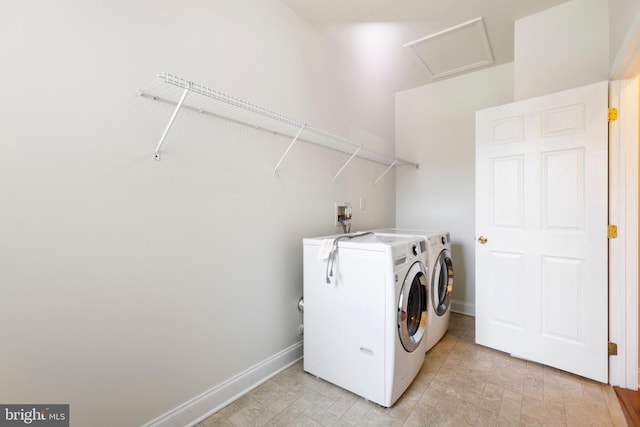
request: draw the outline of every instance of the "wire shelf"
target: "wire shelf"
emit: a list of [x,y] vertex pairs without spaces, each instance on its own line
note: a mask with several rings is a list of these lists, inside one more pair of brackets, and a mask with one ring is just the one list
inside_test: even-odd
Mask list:
[[138,91],[139,96],[174,105],[175,109],[161,137],[154,154],[156,160],[160,160],[160,151],[169,131],[181,108],[211,115],[233,121],[245,125],[283,135],[293,139],[274,169],[274,175],[278,175],[278,169],[296,142],[301,141],[315,144],[348,154],[350,157],[334,177],[334,181],[355,157],[364,159],[388,166],[376,180],[376,184],[391,168],[399,166],[412,166],[417,168],[419,164],[402,159],[388,156],[329,132],[309,126],[307,123],[270,110],[169,73],[161,73],[157,78],[163,85],[153,85],[148,89]]

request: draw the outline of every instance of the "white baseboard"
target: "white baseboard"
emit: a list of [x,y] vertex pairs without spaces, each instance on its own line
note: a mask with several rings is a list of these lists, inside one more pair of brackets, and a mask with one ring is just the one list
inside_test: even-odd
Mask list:
[[456,300],[452,300],[451,303],[450,310],[453,312],[466,315],[473,316],[475,317],[475,304],[463,301]]
[[227,405],[295,363],[303,357],[303,342],[301,341],[268,358],[224,382],[195,397],[142,426],[143,427],[178,427],[191,426],[210,416]]

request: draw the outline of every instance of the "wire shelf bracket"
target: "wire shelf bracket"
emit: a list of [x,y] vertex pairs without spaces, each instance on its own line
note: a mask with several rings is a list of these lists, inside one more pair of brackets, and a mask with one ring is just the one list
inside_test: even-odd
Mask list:
[[157,76],[159,81],[165,84],[160,87],[155,86],[148,90],[138,90],[137,95],[176,106],[162,134],[154,152],[154,160],[160,160],[162,148],[180,110],[190,110],[224,119],[260,130],[292,138],[287,148],[273,169],[273,175],[278,176],[280,167],[296,143],[303,141],[322,146],[349,155],[348,159],[333,177],[334,183],[355,157],[360,158],[386,166],[384,172],[374,181],[375,186],[391,169],[401,166],[412,166],[418,168],[419,164],[402,159],[391,157],[372,150],[361,144],[359,145],[329,132],[311,127],[306,123],[201,85],[168,73],[162,73]]
[[337,178],[351,162],[362,148],[362,146],[361,146],[357,148],[357,149],[349,158],[339,170],[333,178],[333,182],[335,183]]
[[297,142],[304,129],[306,128],[306,123],[304,126],[300,128],[296,135],[291,142],[288,147],[283,154],[280,159],[277,163],[274,169],[274,175],[276,176],[278,175],[278,171],[280,166],[290,151],[295,143]]
[[397,160],[394,160],[383,172],[374,182],[374,186],[397,164]]
[[177,105],[159,141],[155,150],[154,155],[155,160],[160,160],[160,150],[165,140],[167,135],[175,120],[179,111],[181,108],[192,85],[189,82],[188,87],[185,88]]

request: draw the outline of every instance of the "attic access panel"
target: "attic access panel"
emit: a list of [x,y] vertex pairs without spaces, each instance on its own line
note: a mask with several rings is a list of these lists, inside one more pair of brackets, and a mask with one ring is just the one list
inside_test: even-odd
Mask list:
[[415,55],[417,59],[428,71],[434,79],[458,73],[490,64],[494,62],[493,56],[482,18],[482,16],[469,21],[405,44]]

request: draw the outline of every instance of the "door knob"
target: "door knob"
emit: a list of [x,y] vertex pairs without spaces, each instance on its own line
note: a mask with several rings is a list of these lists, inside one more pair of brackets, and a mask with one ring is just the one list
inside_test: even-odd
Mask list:
[[485,244],[489,241],[488,240],[485,236],[481,236],[477,239],[479,243],[484,245]]

